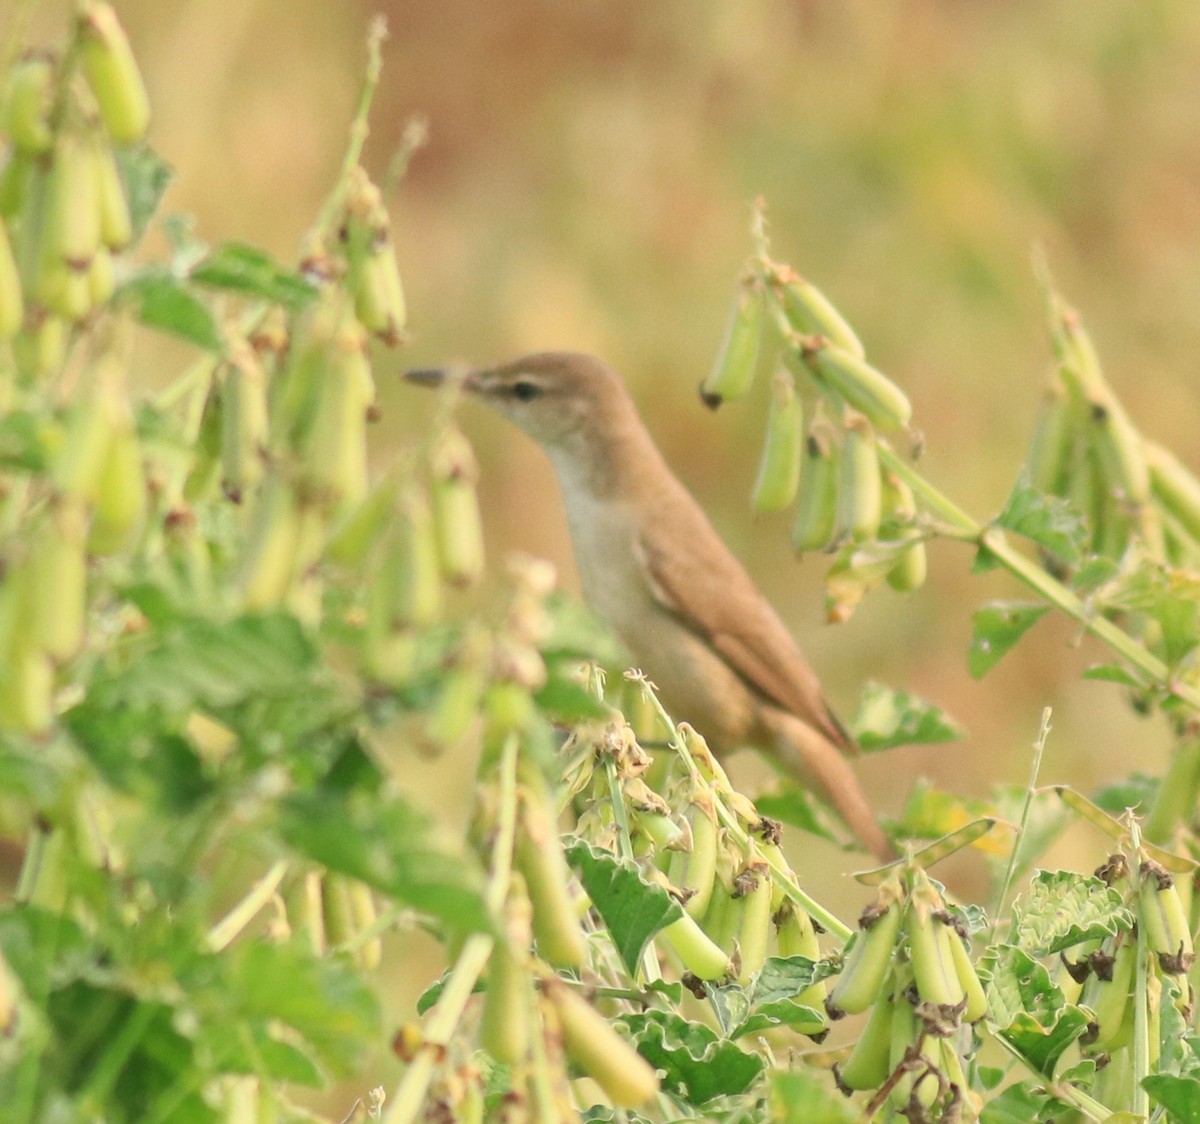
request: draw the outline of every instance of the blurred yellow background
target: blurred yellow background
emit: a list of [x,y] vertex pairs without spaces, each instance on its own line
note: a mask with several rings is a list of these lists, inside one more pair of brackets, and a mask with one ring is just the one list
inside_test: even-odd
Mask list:
[[[991,596],[1024,596],[1005,576],[971,577],[965,548],[936,544],[927,587],[907,599],[883,590],[839,628],[822,625],[822,558],[793,559],[784,518],[754,520],[747,507],[765,409],[764,393],[710,415],[694,393],[718,346],[735,277],[749,249],[749,201],[766,196],[775,254],[820,284],[857,328],[873,361],[909,391],[927,443],[924,471],[970,512],[985,517],[1001,507],[1021,460],[1050,356],[1029,263],[1032,244],[1044,243],[1060,285],[1094,332],[1112,382],[1142,429],[1200,468],[1196,358],[1200,349],[1200,6],[1190,0],[1009,0],[1008,4],[857,0],[397,0],[379,5],[301,0],[125,0],[119,6],[144,67],[156,112],[151,141],[177,171],[167,208],[193,212],[205,240],[248,239],[289,260],[334,176],[359,85],[366,23],[380,9],[391,27],[365,162],[380,176],[413,113],[428,117],[431,132],[393,203],[395,236],[411,304],[411,345],[377,357],[386,410],[378,456],[419,429],[429,405],[391,374],[456,358],[484,362],[555,347],[596,351],[622,370],[663,450],[804,643],[839,709],[849,713],[867,677],[918,692],[950,710],[969,730],[969,740],[946,747],[901,749],[863,763],[863,777],[885,812],[895,813],[918,774],[975,797],[999,782],[1024,783],[1042,707],[1056,715],[1042,779],[1088,789],[1133,769],[1161,772],[1170,740],[1162,720],[1137,720],[1112,685],[1079,682],[1079,672],[1105,653],[1053,618],[981,683],[964,670],[972,609]],[[495,553],[519,547],[551,557],[573,584],[569,547],[549,466],[525,438],[470,405],[463,420],[481,453],[489,546]],[[1096,865],[1105,843],[1083,831],[1058,848],[1057,861]],[[458,802],[460,767],[415,764],[429,790]],[[56,39],[66,5],[42,4],[38,32]],[[850,913],[861,896],[840,881],[825,896]],[[963,887],[982,889],[966,863]]]

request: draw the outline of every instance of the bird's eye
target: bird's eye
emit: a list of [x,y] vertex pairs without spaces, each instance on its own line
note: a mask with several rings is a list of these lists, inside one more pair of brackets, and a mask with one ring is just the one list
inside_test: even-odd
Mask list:
[[514,397],[519,400],[525,402],[532,400],[540,394],[541,390],[539,386],[533,382],[528,380],[519,380],[513,384],[512,392]]

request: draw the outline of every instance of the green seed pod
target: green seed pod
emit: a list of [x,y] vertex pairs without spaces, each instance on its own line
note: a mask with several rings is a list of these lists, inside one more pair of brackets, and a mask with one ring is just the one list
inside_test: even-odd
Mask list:
[[886,376],[855,355],[821,337],[809,337],[805,340],[802,355],[806,364],[817,380],[856,410],[860,412],[875,426],[881,429],[901,428],[911,421],[912,408],[907,396]]
[[6,653],[3,667],[0,671],[0,730],[32,734],[41,734],[48,730],[53,722],[54,667],[49,657],[28,643]]
[[24,304],[19,274],[13,253],[6,223],[0,217],[0,341],[11,339],[20,329],[24,315]]
[[794,548],[801,553],[813,550],[822,550],[828,546],[835,533],[838,503],[839,464],[827,427],[815,425],[808,429],[800,478],[797,507],[791,537]]
[[1144,503],[1150,496],[1150,474],[1145,458],[1142,439],[1121,405],[1115,398],[1106,395],[1104,400],[1097,398],[1090,402],[1090,437],[1109,488],[1117,490],[1126,501],[1132,504]]
[[821,335],[854,357],[862,359],[865,353],[862,343],[850,326],[828,299],[812,283],[801,277],[787,266],[778,268],[772,278],[772,286],[791,329],[801,335]]
[[24,53],[10,68],[0,106],[0,130],[7,134],[15,149],[26,154],[44,154],[52,148],[54,138],[50,120],[53,105],[56,76],[53,57],[45,52],[31,52]]
[[[366,497],[335,525],[326,547],[326,557],[336,564],[356,569],[363,565],[374,548],[384,543],[396,504],[398,480],[396,472],[388,472],[377,480]],[[434,565],[436,578],[436,551],[434,551]]]
[[733,881],[737,866],[737,858],[728,846],[718,848],[716,871],[708,907],[701,921],[702,927],[711,940],[731,957],[735,951],[739,932],[740,916],[734,905],[733,892]]
[[318,957],[325,956],[328,946],[324,922],[322,871],[309,869],[293,886],[289,898],[289,918],[293,931],[304,935],[314,955]]
[[552,978],[544,982],[545,993],[559,1018],[565,1051],[568,1057],[596,1082],[615,1105],[626,1108],[636,1108],[646,1104],[658,1094],[659,1083],[655,1071],[615,1029],[613,1025],[584,999],[572,991],[560,979]]
[[697,787],[685,813],[691,836],[691,851],[673,851],[668,868],[668,879],[686,897],[684,908],[691,917],[698,920],[703,917],[708,907],[713,890],[718,848],[718,829],[715,811],[710,797],[705,789]]
[[855,541],[870,541],[877,537],[882,515],[882,481],[875,436],[869,424],[857,419],[847,425],[842,452],[838,499],[838,517],[839,535]]
[[426,495],[411,489],[399,501],[390,563],[385,556],[384,565],[391,565],[391,577],[396,583],[396,593],[391,612],[392,623],[402,626],[420,626],[432,624],[441,618],[442,606],[441,564],[434,518]]
[[532,927],[539,955],[558,968],[578,968],[583,962],[586,950],[585,940],[569,896],[568,885],[570,874],[557,829],[542,792],[527,788],[523,790],[513,861],[524,878],[532,909]]
[[771,929],[771,907],[772,885],[769,867],[764,861],[749,862],[734,879],[734,908],[738,915],[737,929],[740,958],[740,969],[737,979],[742,986],[748,986],[761,969],[765,961]]
[[528,1054],[531,1040],[532,979],[526,951],[531,945],[531,906],[524,892],[514,893],[509,897],[505,918],[505,936],[497,941],[488,965],[487,986],[480,1023],[480,1044],[497,1062],[512,1066],[520,1063]]
[[802,406],[791,375],[781,369],[773,378],[766,438],[752,497],[753,508],[758,511],[776,511],[785,508],[795,499],[800,477],[803,451],[803,427]]
[[[892,473],[884,473],[882,479],[883,523],[902,529],[915,523],[917,511],[915,500],[911,487],[904,480]],[[917,541],[901,554],[887,576],[888,585],[900,592],[910,592],[924,584],[927,571],[925,542]]]
[[970,1023],[977,1022],[986,1015],[988,1006],[986,994],[967,947],[966,940],[956,931],[949,939],[955,969],[966,997],[966,1005],[963,1015],[964,1020]]
[[1163,509],[1176,518],[1193,538],[1200,539],[1200,480],[1176,457],[1165,447],[1154,442],[1146,441],[1143,446],[1150,474],[1150,482],[1153,495]]
[[79,8],[78,29],[82,68],[99,107],[101,116],[112,138],[119,144],[131,144],[144,137],[150,118],[149,101],[142,77],[127,37],[112,6],[102,0],[83,0]]
[[1076,438],[1075,414],[1060,383],[1056,379],[1044,394],[1039,410],[1027,458],[1028,481],[1032,487],[1047,494],[1062,496],[1067,492],[1069,472]]
[[1146,860],[1140,864],[1139,920],[1145,931],[1147,944],[1156,957],[1160,968],[1165,974],[1180,975],[1189,972],[1195,960],[1189,916],[1176,885],[1176,879],[1157,862]]
[[89,552],[98,555],[112,555],[124,550],[134,541],[144,525],[148,504],[146,480],[140,443],[127,401],[117,417],[112,418],[112,429],[107,450],[101,463],[95,494],[92,525],[88,541]]
[[278,472],[272,472],[266,477],[256,496],[246,555],[243,560],[240,577],[243,610],[247,612],[265,612],[279,607],[284,601],[292,585],[296,571],[301,527],[301,511],[291,483]]
[[846,1062],[837,1068],[836,1075],[839,1085],[852,1091],[865,1091],[879,1088],[887,1079],[891,1072],[890,1062],[892,1021],[895,1004],[890,987],[885,986],[875,1003],[855,1047]]
[[256,354],[244,341],[238,341],[231,347],[229,361],[222,380],[220,402],[222,489],[228,497],[240,503],[246,491],[258,484],[264,475],[269,426],[266,375]]
[[484,563],[482,524],[475,487],[478,469],[473,450],[464,435],[456,428],[448,427],[441,434],[430,452],[431,499],[438,551],[443,577],[453,586],[471,586],[482,574]]
[[322,878],[322,915],[324,932],[330,949],[337,949],[351,944],[357,935],[349,891],[349,878],[331,871],[325,871]]
[[443,678],[440,692],[425,724],[425,735],[431,746],[441,749],[459,746],[478,730],[484,694],[488,685],[493,646],[492,638],[484,629],[474,628],[465,635],[454,665]]
[[943,919],[945,913],[943,901],[925,872],[918,868],[914,873],[906,920],[909,954],[916,985],[922,1000],[940,1006],[954,1006],[964,999],[964,990],[958,974],[948,937],[957,935]]
[[3,166],[0,170],[0,217],[11,219],[23,211],[29,192],[35,166],[35,158],[28,153],[14,147],[7,152]]
[[720,350],[713,369],[700,387],[700,395],[705,404],[714,410],[726,401],[736,400],[746,394],[753,382],[757,366],[765,312],[765,303],[762,283],[756,274],[748,274],[739,280],[734,303]]
[[365,327],[390,346],[400,344],[407,314],[406,303],[399,268],[390,235],[390,219],[380,191],[369,179],[362,167],[356,167],[351,174],[347,191],[345,238],[351,290],[354,294],[356,314]]
[[96,252],[86,274],[88,312],[93,311],[107,304],[115,289],[115,276],[111,252],[102,245]]
[[57,262],[64,262],[77,271],[85,272],[101,242],[100,219],[100,167],[92,136],[71,128],[59,137],[47,184],[47,208],[40,249],[44,269]]
[[[783,957],[802,956],[814,962],[822,958],[815,926],[807,912],[790,900],[785,900],[775,917],[778,954]],[[828,991],[827,983],[823,980],[810,986],[795,999],[799,1004],[821,1010],[824,1006]]]
[[370,972],[378,970],[382,961],[382,939],[378,936],[363,940],[362,935],[375,927],[378,915],[373,895],[369,886],[356,879],[350,879],[348,888],[352,922],[355,928],[355,938],[354,959],[360,970]]
[[58,372],[64,360],[68,326],[60,316],[43,313],[38,315],[26,317],[26,324],[13,339],[12,346],[17,368],[22,377],[31,382],[38,382]]
[[71,402],[66,419],[66,432],[51,469],[51,475],[58,492],[64,497],[81,497],[93,502],[96,498],[98,481],[114,433],[114,419],[121,416],[123,407],[127,409],[127,392],[125,388],[125,371],[120,359],[113,354],[105,354],[89,369],[90,385],[81,386]]
[[846,956],[844,967],[826,1002],[827,1013],[834,1019],[866,1010],[878,997],[887,977],[900,927],[903,911],[903,889],[897,878],[891,877],[880,886],[875,900],[865,909],[860,922],[860,927]]
[[1096,1035],[1095,1044],[1099,1049],[1107,1049],[1117,1044],[1130,1005],[1137,952],[1137,940],[1133,934],[1125,932],[1118,935],[1117,943],[1106,939],[1103,952],[1093,954],[1091,961],[1093,972],[1084,986],[1080,1005],[1090,1008],[1095,1016]]
[[102,242],[110,251],[119,252],[128,246],[132,238],[132,221],[124,188],[113,151],[109,145],[96,137],[96,167],[100,230]]
[[54,504],[33,533],[29,569],[29,621],[27,626],[30,644],[60,664],[74,657],[83,645],[86,622],[86,593],[87,579],[86,544],[88,529],[87,512],[82,499],[67,497]]

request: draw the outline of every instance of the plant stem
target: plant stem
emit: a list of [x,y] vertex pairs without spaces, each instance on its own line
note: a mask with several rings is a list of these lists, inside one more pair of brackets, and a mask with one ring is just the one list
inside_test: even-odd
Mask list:
[[1187,822],[1200,796],[1200,737],[1188,736],[1178,744],[1170,760],[1167,771],[1159,785],[1152,804],[1142,824],[1142,833],[1150,842],[1161,845],[1168,845],[1176,826]]
[[226,948],[244,929],[258,912],[273,898],[288,869],[287,862],[281,861],[274,864],[266,874],[256,883],[242,900],[220,921],[208,933],[208,944],[212,951],[219,952]]
[[[424,1028],[423,1040],[402,1078],[383,1120],[383,1124],[411,1124],[419,1116],[435,1067],[455,1033],[468,1001],[491,956],[495,939],[490,933],[476,933],[468,937]],[[498,772],[499,804],[492,868],[484,895],[490,910],[497,913],[503,905],[511,877],[513,842],[515,836],[518,746],[516,736],[510,736],[502,751]]]

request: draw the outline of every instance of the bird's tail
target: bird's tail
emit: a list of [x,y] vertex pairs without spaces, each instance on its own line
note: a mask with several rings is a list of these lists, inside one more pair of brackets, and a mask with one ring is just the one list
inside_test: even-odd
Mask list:
[[880,826],[855,774],[844,753],[822,734],[793,715],[780,711],[773,711],[763,717],[775,743],[770,747],[772,760],[783,772],[816,791],[830,804],[865,848],[882,861],[889,861],[897,857],[893,845]]

